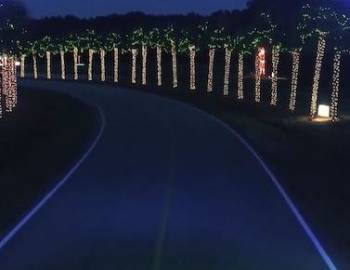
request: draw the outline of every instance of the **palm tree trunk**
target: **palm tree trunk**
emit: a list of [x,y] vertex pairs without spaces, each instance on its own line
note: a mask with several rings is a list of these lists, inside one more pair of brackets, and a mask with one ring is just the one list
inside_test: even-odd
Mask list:
[[32,54],[33,64],[33,75],[34,79],[38,79],[38,74],[37,61],[37,57],[35,53]]
[[21,55],[20,62],[20,76],[21,78],[25,78],[25,65],[26,55],[22,54],[24,55]]
[[224,80],[224,87],[223,92],[224,96],[228,96],[229,94],[229,86],[230,70],[231,66],[232,50],[228,48],[225,48],[225,63]]
[[74,80],[78,80],[78,48],[75,47],[73,50],[73,55],[74,71]]
[[338,112],[339,92],[340,74],[341,58],[342,54],[340,50],[336,50],[334,57],[333,64],[333,79],[332,86],[331,106],[330,110],[331,116],[332,121],[336,121],[338,118]]
[[51,52],[49,51],[46,52],[47,68],[47,79],[50,80],[51,78]]
[[91,81],[93,80],[93,60],[94,50],[90,49],[88,51],[88,80]]
[[190,90],[196,90],[196,60],[195,62],[196,54],[196,49],[194,45],[190,46],[189,47],[190,65]]
[[295,111],[296,105],[296,100],[298,84],[299,75],[300,63],[300,57],[301,53],[300,49],[294,49],[292,52],[292,71],[291,86],[290,99],[289,104],[289,108],[291,111]]
[[61,70],[61,79],[64,80],[66,79],[65,64],[65,52],[62,50],[60,50],[60,54]]
[[172,66],[173,82],[173,88],[177,88],[178,86],[178,81],[177,64],[177,54],[175,41],[172,40],[171,43],[172,62]]
[[280,47],[278,44],[277,46],[273,46],[272,53],[272,63],[273,67],[272,76],[271,97],[271,100],[270,105],[275,106],[277,105],[278,95],[278,70],[280,58]]
[[238,60],[238,86],[238,98],[239,100],[243,100],[244,98],[244,57],[243,53],[239,53]]
[[147,46],[143,45],[142,48],[142,85],[146,85],[147,83],[147,58],[148,50]]
[[208,73],[207,88],[207,92],[212,92],[213,90],[213,82],[214,64],[216,50],[214,48],[210,48],[209,51],[209,60]]
[[114,82],[118,82],[119,80],[119,50],[118,48],[114,48]]
[[137,82],[137,61],[138,49],[132,49],[132,63],[131,76],[131,80],[132,84],[136,84]]
[[326,42],[325,35],[321,34],[319,36],[318,43],[316,60],[314,77],[313,81],[312,96],[310,110],[310,117],[311,119],[315,117],[317,113],[318,93],[319,89],[320,77],[322,69],[322,64],[325,53]]
[[100,57],[101,73],[101,81],[106,81],[106,66],[105,61],[106,51],[104,49],[100,49]]
[[159,46],[158,45],[156,49],[157,53],[157,84],[158,86],[162,86],[162,48]]

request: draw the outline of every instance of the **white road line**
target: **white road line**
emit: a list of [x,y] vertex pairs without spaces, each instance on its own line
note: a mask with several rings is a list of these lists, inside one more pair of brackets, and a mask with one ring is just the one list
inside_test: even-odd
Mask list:
[[337,270],[337,268],[321,244],[319,240],[311,229],[311,228],[305,220],[304,218],[289,196],[275,176],[263,160],[259,155],[247,141],[235,130],[227,124],[221,120],[208,113],[186,103],[179,102],[194,109],[200,112],[216,122],[222,126],[236,137],[248,150],[255,158],[263,168],[268,175],[279,192],[296,218],[299,223],[302,227],[304,231],[311,241],[323,260],[330,270]]
[[82,157],[79,160],[70,170],[65,176],[50,192],[46,194],[40,202],[28,213],[24,217],[13,229],[9,231],[5,237],[0,241],[0,253],[6,245],[22,228],[49,200],[55,195],[70,178],[78,169],[91,153],[94,149],[99,141],[104,131],[106,124],[106,119],[102,110],[100,107],[97,107],[100,117],[100,121],[101,121],[99,130],[97,135],[93,142]]

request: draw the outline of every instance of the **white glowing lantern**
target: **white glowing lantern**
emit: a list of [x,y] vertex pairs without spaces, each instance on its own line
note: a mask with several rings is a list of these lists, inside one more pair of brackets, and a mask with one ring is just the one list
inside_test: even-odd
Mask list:
[[329,118],[330,116],[330,107],[327,105],[319,105],[318,112],[318,116],[322,118]]

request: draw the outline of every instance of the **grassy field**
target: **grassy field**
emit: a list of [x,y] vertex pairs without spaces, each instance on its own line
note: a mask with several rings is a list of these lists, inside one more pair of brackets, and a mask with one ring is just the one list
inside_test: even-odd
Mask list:
[[96,121],[95,110],[74,99],[53,92],[35,91],[19,88],[19,105],[16,111],[0,120],[0,210],[1,215],[0,224],[0,237],[4,235],[8,229],[18,222],[21,217],[60,179],[87,146],[95,130]]

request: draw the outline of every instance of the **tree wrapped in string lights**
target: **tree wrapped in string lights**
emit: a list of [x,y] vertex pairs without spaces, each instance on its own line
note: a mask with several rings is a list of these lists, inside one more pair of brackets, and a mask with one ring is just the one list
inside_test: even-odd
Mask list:
[[80,46],[83,51],[87,51],[88,53],[88,80],[91,81],[93,80],[93,64],[94,54],[100,50],[100,46],[101,44],[98,37],[97,33],[93,30],[88,29],[79,37],[80,41]]
[[238,52],[238,64],[237,85],[237,97],[240,101],[244,99],[244,56],[247,55],[251,55],[251,51],[250,44],[247,44],[246,38],[243,36],[237,36],[236,39],[236,48]]
[[66,78],[66,65],[65,58],[66,54],[69,50],[70,45],[66,38],[61,38],[56,40],[57,48],[57,50],[60,56],[60,76],[62,80],[65,80]]
[[51,70],[51,62],[52,54],[54,50],[54,46],[52,40],[50,36],[44,36],[39,42],[38,47],[39,45],[38,54],[41,58],[46,57],[46,77],[49,81],[52,77]]
[[108,34],[105,41],[106,41],[106,47],[107,51],[111,52],[112,50],[113,54],[113,78],[114,82],[118,82],[119,80],[119,58],[121,42],[121,37],[119,34],[115,33],[112,33]]
[[178,86],[178,65],[177,54],[178,50],[177,45],[177,37],[176,32],[173,26],[171,26],[164,29],[164,47],[166,51],[171,53],[171,55],[172,61],[171,59],[172,67],[172,84],[173,88],[177,88]]
[[31,55],[32,51],[31,50],[31,46],[30,42],[26,41],[17,41],[17,46],[20,59],[20,76],[21,78],[25,78],[26,74],[25,66],[26,64],[26,60],[29,55]]
[[137,58],[139,53],[139,49],[142,45],[143,38],[144,36],[143,30],[144,29],[140,28],[133,31],[129,34],[126,37],[128,46],[127,50],[131,52],[131,83],[136,85],[137,81]]
[[[271,16],[266,13],[261,13],[261,14],[256,23],[256,26],[252,30],[248,32],[247,39],[250,43],[255,55],[255,102],[259,103],[261,100],[261,80],[265,73],[265,55],[266,47],[271,45],[272,41],[271,35],[275,30],[276,26],[272,22]],[[262,60],[262,54],[264,58]]]
[[74,35],[72,34],[68,36],[67,41],[67,47],[68,47],[70,52],[72,52],[73,56],[73,78],[74,80],[78,80],[79,78],[78,65],[80,64],[79,61],[79,53],[82,53],[83,49],[81,42],[82,42],[80,36],[77,34]]
[[[150,31],[149,38],[150,46],[154,49],[156,49],[157,72],[157,86],[162,86],[163,82],[163,72],[162,65],[163,51],[167,49],[166,44],[167,46],[167,41],[165,36],[166,32],[161,30],[157,28],[155,28]],[[175,46],[175,45],[176,44],[172,45]]]

